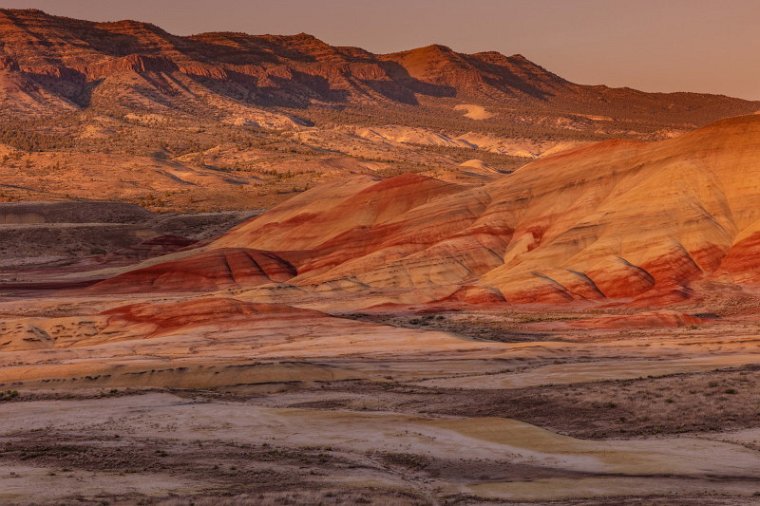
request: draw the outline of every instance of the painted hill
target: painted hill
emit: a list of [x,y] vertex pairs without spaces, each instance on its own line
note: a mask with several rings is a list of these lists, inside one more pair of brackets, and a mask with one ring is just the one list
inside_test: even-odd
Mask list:
[[236,247],[271,252],[281,264],[291,266],[297,273],[286,282],[307,289],[321,290],[348,285],[366,290],[396,290],[418,293],[420,303],[431,290],[464,301],[499,300],[515,303],[560,303],[583,300],[631,302],[644,305],[669,304],[698,296],[700,283],[707,280],[738,284],[760,282],[760,116],[748,116],[720,122],[675,139],[651,143],[615,141],[594,144],[541,159],[481,187],[462,186],[419,175],[404,175],[379,182],[365,175],[313,189],[232,230],[209,247],[210,251],[228,251]]

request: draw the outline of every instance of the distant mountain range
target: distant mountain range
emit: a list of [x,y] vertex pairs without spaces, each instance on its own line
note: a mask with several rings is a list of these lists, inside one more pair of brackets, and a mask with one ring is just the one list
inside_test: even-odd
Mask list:
[[574,84],[519,55],[507,56],[494,51],[463,55],[439,44],[397,53],[379,55],[355,47],[335,47],[306,34],[286,36],[233,33],[207,33],[185,37],[173,35],[152,24],[130,21],[100,23],[53,16],[37,10],[1,10],[0,15],[0,104],[5,112],[39,115],[93,109],[109,111],[172,111],[189,114],[225,114],[245,108],[305,109],[319,107],[334,109],[400,105],[432,108],[452,102],[476,102],[509,112],[502,120],[531,122],[537,115],[575,114],[582,123],[611,121],[694,127],[725,117],[753,113],[760,109],[760,103],[721,96],[689,93],[646,93],[630,89]]

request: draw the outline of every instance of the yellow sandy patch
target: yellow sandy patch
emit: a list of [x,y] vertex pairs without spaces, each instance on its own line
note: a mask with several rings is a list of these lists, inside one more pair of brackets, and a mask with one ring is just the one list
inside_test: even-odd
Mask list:
[[454,107],[454,110],[459,111],[465,111],[464,116],[471,119],[476,120],[483,120],[488,119],[496,115],[490,112],[489,112],[482,106],[475,104],[461,104]]

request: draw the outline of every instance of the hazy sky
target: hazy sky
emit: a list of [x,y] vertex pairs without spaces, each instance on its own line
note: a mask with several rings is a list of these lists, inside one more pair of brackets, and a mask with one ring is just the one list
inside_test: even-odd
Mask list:
[[288,34],[308,32],[334,45],[356,45],[375,52],[388,52],[440,42],[464,53],[493,49],[508,54],[520,53],[565,78],[581,83],[632,87],[648,91],[696,91],[718,93],[760,100],[760,0],[323,0],[0,0],[0,7],[36,7],[51,13],[93,20],[115,20],[129,18],[152,22],[177,35],[211,31]]

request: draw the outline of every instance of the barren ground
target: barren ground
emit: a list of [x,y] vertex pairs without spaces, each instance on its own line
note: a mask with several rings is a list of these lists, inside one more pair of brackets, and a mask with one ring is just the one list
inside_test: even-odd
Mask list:
[[[760,491],[760,357],[748,331],[733,321],[696,329],[659,329],[657,351],[651,350],[653,338],[597,331],[525,332],[517,339],[477,340],[450,332],[414,327],[422,316],[390,318],[406,327],[334,317],[310,325],[311,339],[292,349],[283,342],[298,334],[268,319],[265,331],[250,322],[208,347],[196,344],[197,330],[152,340],[151,353],[140,351],[149,344],[126,340],[134,355],[125,362],[117,345],[80,345],[58,351],[4,352],[3,391],[10,391],[0,403],[0,501],[11,504],[558,504],[757,504]],[[455,321],[459,329],[467,321],[498,321],[494,313],[432,313],[435,322]],[[24,295],[24,310],[13,297],[6,297],[1,310],[23,312],[45,300]],[[337,357],[328,343],[340,339],[358,346]],[[503,317],[505,327],[529,318],[525,313]],[[560,315],[532,315],[534,320],[556,321]],[[410,342],[425,345],[425,355]]]

